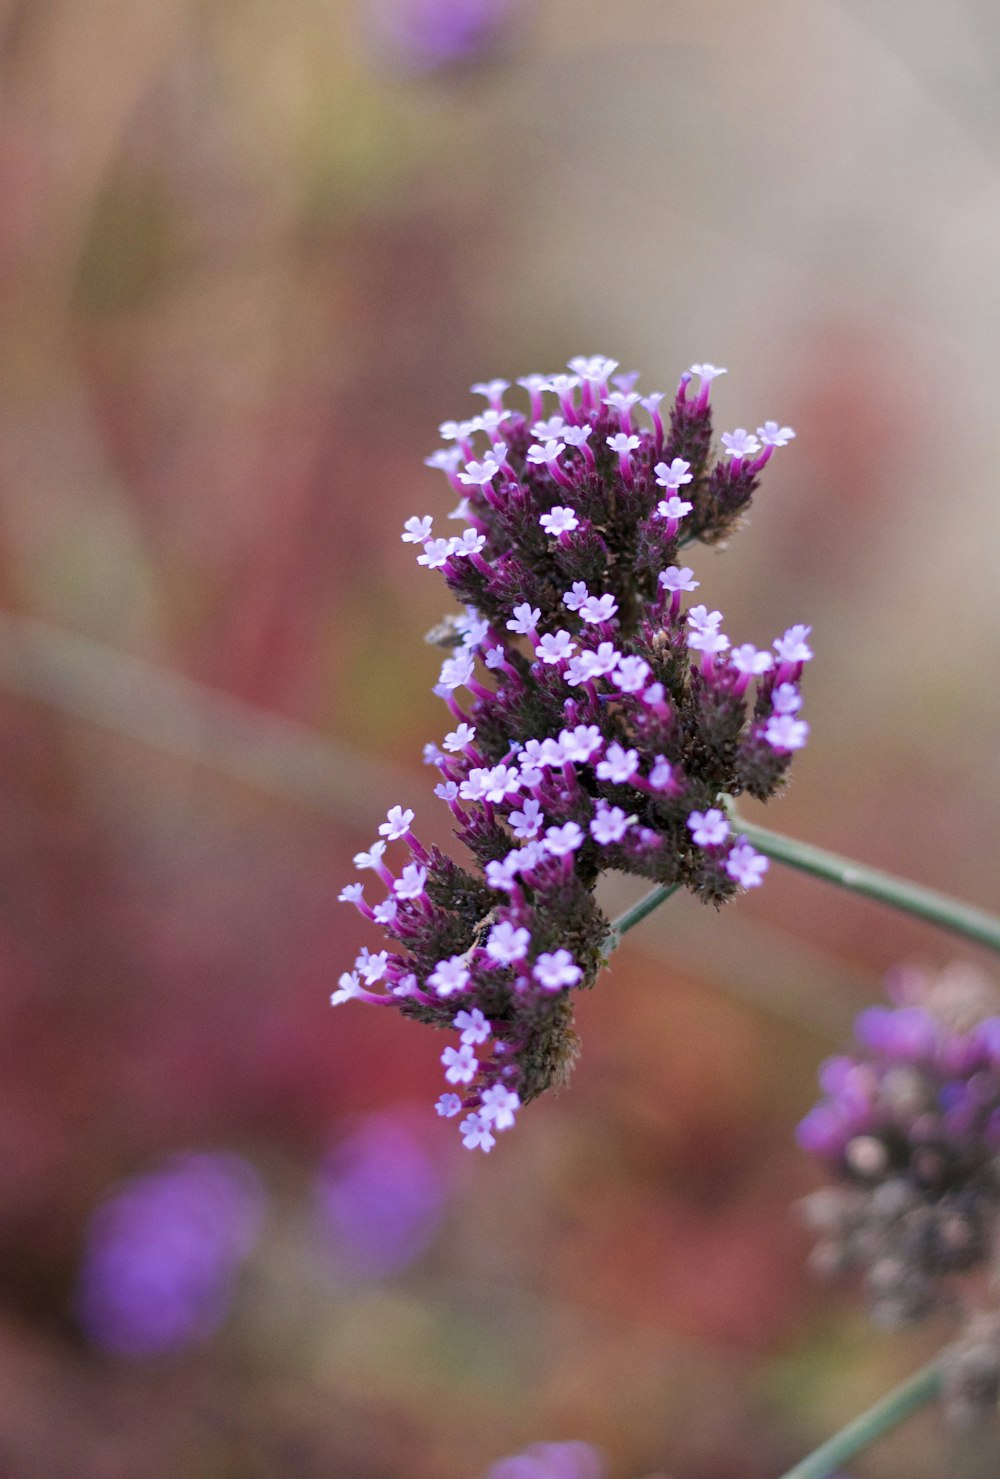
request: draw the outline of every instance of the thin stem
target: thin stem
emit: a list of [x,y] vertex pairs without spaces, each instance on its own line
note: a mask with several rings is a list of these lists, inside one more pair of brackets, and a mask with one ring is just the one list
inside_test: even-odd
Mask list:
[[786,1473],[781,1479],[826,1479],[883,1435],[936,1397],[940,1389],[940,1364],[936,1359],[896,1387],[866,1412],[848,1424]]
[[777,861],[913,915],[1000,952],[1000,918],[947,895],[747,822],[730,811],[734,827],[763,853]]
[[610,955],[620,942],[621,936],[643,920],[661,904],[680,889],[680,883],[669,886],[658,886],[621,914],[612,922],[604,946],[606,955]]

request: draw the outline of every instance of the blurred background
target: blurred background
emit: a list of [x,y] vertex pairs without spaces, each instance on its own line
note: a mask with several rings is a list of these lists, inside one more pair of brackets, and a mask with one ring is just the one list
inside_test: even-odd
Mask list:
[[[694,552],[703,595],[741,639],[765,644],[794,621],[812,622],[817,659],[805,685],[813,737],[770,824],[991,906],[1000,809],[997,404],[1000,399],[1000,11],[982,0],[323,0],[0,0],[0,1474],[5,1479],[473,1479],[532,1441],[576,1439],[604,1451],[609,1479],[755,1479],[776,1474],[923,1359],[949,1331],[885,1334],[868,1328],[853,1290],[817,1286],[793,1203],[819,1182],[791,1135],[815,1095],[815,1070],[898,959],[942,965],[960,953],[948,937],[775,868],[764,889],[716,914],[676,900],[634,932],[578,1015],[585,1050],[569,1090],[536,1103],[490,1157],[470,1155],[434,1113],[441,1043],[415,1025],[327,1002],[336,978],[373,934],[335,898],[388,804],[414,805],[423,837],[447,843],[448,821],[419,752],[446,727],[424,634],[448,601],[398,538],[404,517],[451,508],[445,480],[424,467],[442,419],[473,414],[472,381],[559,369],[571,354],[608,353],[667,393],[693,359],[730,367],[714,390],[720,429],[776,417],[798,429],[730,550]],[[994,1437],[950,1435],[927,1413],[856,1465],[857,1476],[995,1475]],[[611,911],[636,895],[635,881],[607,890]]]

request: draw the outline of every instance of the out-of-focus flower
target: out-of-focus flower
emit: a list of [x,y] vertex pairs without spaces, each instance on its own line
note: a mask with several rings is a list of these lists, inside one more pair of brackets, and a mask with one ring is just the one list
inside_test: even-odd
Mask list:
[[[442,1118],[455,1118],[465,1146],[490,1151],[522,1105],[565,1078],[576,1052],[569,993],[592,985],[604,959],[609,927],[594,898],[600,873],[613,868],[667,885],[682,884],[713,905],[760,884],[768,862],[732,830],[723,801],[744,791],[764,801],[776,792],[808,734],[798,686],[811,653],[804,624],[788,628],[771,653],[745,643],[732,650],[720,611],[681,602],[699,584],[677,559],[683,546],[716,542],[732,531],[751,501],[765,465],[792,433],[781,425],[763,444],[742,428],[723,439],[729,455],[712,458],[711,380],[722,371],[705,363],[681,376],[666,426],[659,394],[639,401],[631,374],[606,384],[617,363],[596,355],[572,360],[569,374],[524,377],[529,414],[504,407],[505,380],[474,386],[490,407],[471,421],[442,423],[441,435],[458,443],[465,469],[450,456],[441,469],[468,489],[462,513],[470,525],[462,539],[435,539],[429,515],[407,519],[401,538],[423,548],[417,563],[440,572],[464,608],[435,688],[453,717],[442,748],[430,744],[424,757],[443,773],[435,794],[447,802],[476,867],[470,872],[414,835],[412,809],[393,805],[373,846],[354,859],[390,892],[390,911],[349,885],[340,896],[383,927],[397,949],[359,955],[330,1000],[387,1005],[438,1028],[461,1027],[463,1041],[440,1054],[448,1090],[436,1105]],[[385,849],[406,845],[412,860],[389,869]],[[468,1020],[476,1010],[490,1028],[470,1038]],[[651,424],[632,420],[639,403]]]
[[365,29],[371,48],[377,58],[393,69],[416,74],[450,70],[486,62],[501,56],[513,43],[524,18],[525,0],[359,0]]
[[[364,1117],[326,1157],[314,1187],[314,1203],[321,1242],[336,1272],[349,1277],[375,1279],[400,1273],[424,1252],[437,1234],[445,1202],[446,1188],[443,1176],[421,1139],[401,1111],[385,1111]],[[456,1109],[446,1106],[440,1113],[456,1113],[460,1102],[455,1095]]]
[[98,1208],[91,1219],[75,1297],[76,1313],[92,1345],[125,1357],[148,1357],[177,1352],[210,1336],[229,1311],[236,1274],[260,1235],[265,1199],[262,1183],[252,1165],[236,1155],[192,1151],[172,1158],[159,1170],[133,1179]]
[[1000,1406],[1000,1312],[992,1311],[974,1313],[968,1320],[958,1340],[947,1349],[941,1360],[941,1393],[948,1418],[961,1425],[968,1425],[991,1415],[995,1417]]
[[598,1449],[585,1442],[571,1441],[552,1443],[535,1443],[519,1453],[500,1460],[487,1471],[482,1479],[604,1479],[607,1472],[604,1458]]
[[819,1077],[826,1096],[799,1125],[798,1141],[823,1161],[840,1183],[807,1199],[806,1214],[824,1235],[815,1258],[823,1270],[863,1269],[874,1318],[886,1325],[909,1323],[925,1316],[953,1297],[955,1277],[980,1267],[996,1271],[1000,1233],[1000,996],[977,971],[954,967],[932,980],[915,971],[900,972],[889,981],[897,1005],[864,1010],[856,1021],[857,1050],[825,1061]]

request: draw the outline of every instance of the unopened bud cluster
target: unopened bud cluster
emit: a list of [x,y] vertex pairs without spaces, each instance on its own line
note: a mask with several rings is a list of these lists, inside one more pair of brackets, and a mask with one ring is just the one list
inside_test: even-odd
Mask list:
[[[436,1105],[442,1116],[460,1115],[464,1144],[488,1151],[522,1104],[565,1077],[577,1049],[568,994],[592,984],[606,954],[609,927],[593,896],[597,879],[609,869],[686,887],[713,904],[760,883],[768,862],[731,830],[723,799],[746,792],[764,801],[781,786],[794,752],[807,742],[798,681],[810,656],[808,627],[794,626],[767,651],[730,642],[719,611],[683,602],[700,584],[678,554],[687,544],[722,540],[747,509],[769,457],[795,434],[774,422],[721,435],[722,456],[712,455],[711,380],[724,371],[702,364],[683,374],[665,426],[661,394],[639,396],[633,375],[614,377],[615,362],[597,357],[571,361],[568,374],[524,377],[528,413],[505,406],[506,381],[475,386],[487,404],[474,418],[439,428],[448,445],[426,460],[446,476],[461,500],[451,514],[463,532],[439,537],[430,516],[409,518],[402,535],[424,568],[439,570],[463,609],[431,637],[447,650],[435,690],[451,710],[452,728],[424,757],[441,772],[435,792],[448,806],[475,866],[467,869],[415,837],[412,809],[392,807],[375,843],[354,862],[382,880],[387,896],[372,905],[357,882],[340,895],[386,931],[391,948],[361,954],[331,1000],[377,1002],[460,1035],[441,1055],[449,1088]],[[390,868],[386,851],[394,842],[409,848],[409,859]]]
[[914,1322],[972,1292],[976,1280],[961,1276],[996,1274],[1000,1223],[1000,998],[977,973],[954,967],[933,980],[908,969],[890,983],[897,1004],[865,1010],[856,1021],[857,1051],[824,1062],[819,1076],[825,1097],[799,1125],[799,1143],[822,1159],[840,1185],[815,1194],[806,1203],[807,1216],[824,1234],[815,1258],[824,1271],[862,1269],[874,1319],[885,1326]]

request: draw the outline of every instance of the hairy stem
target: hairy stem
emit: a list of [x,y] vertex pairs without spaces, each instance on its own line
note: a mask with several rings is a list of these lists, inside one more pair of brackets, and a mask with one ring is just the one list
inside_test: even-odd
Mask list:
[[912,915],[1000,952],[1000,919],[988,912],[939,892],[747,822],[731,812],[734,828],[763,853],[775,860]]
[[940,1364],[936,1359],[899,1385],[860,1416],[848,1424],[786,1473],[781,1479],[826,1479],[883,1435],[936,1397],[940,1388]]

